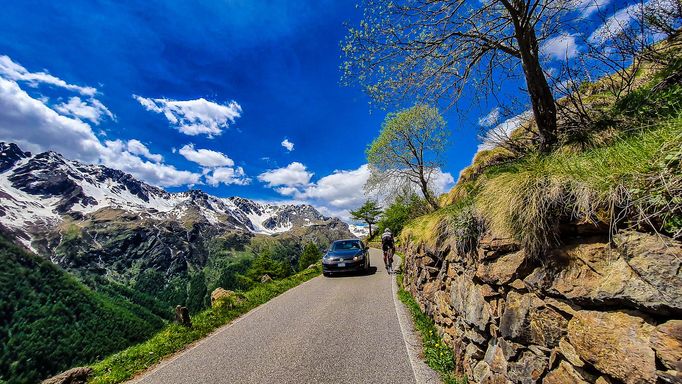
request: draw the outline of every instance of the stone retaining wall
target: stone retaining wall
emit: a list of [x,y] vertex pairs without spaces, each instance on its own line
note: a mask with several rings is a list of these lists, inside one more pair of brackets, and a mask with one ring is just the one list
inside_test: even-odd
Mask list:
[[625,232],[614,237],[610,243],[601,236],[582,238],[553,251],[540,261],[530,260],[513,240],[488,236],[481,239],[475,253],[459,255],[452,236],[443,235],[434,247],[412,239],[406,239],[404,285],[415,297],[424,311],[434,319],[445,340],[455,351],[458,373],[467,376],[470,383],[655,383],[682,382],[682,244],[666,238],[637,232]]

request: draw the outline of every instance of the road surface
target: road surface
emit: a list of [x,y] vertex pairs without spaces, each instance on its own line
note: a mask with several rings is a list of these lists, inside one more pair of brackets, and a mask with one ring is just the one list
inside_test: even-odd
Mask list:
[[407,383],[423,382],[413,368],[415,358],[410,359],[400,323],[392,287],[394,276],[386,274],[379,250],[372,249],[370,259],[376,273],[362,276],[317,277],[283,294],[221,329],[192,348],[166,361],[134,381],[138,383],[188,384],[211,383]]

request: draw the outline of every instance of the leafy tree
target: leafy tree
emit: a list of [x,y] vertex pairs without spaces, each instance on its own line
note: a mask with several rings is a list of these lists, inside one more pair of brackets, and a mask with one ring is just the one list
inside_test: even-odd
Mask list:
[[396,236],[399,235],[405,225],[411,220],[424,214],[428,211],[427,203],[415,194],[409,195],[401,195],[390,205],[385,210],[382,218],[378,223],[379,232],[383,231],[384,229],[389,228]]
[[557,143],[557,122],[555,100],[541,64],[539,46],[542,41],[557,34],[562,25],[562,16],[575,9],[576,0],[501,0],[479,1],[447,0],[364,0],[364,17],[358,27],[349,29],[343,49],[346,59],[343,68],[345,82],[359,82],[374,100],[380,103],[416,98],[425,102],[436,102],[440,99],[447,99],[451,106],[460,97],[466,85],[472,83],[483,93],[490,93],[499,88],[500,79],[515,76],[521,64],[539,133],[540,149],[546,153]]
[[378,205],[377,201],[371,200],[367,200],[361,207],[354,211],[350,211],[351,217],[355,220],[363,221],[368,224],[369,228],[369,238],[373,237],[372,236],[372,225],[378,222],[380,216],[382,212]]
[[[433,176],[444,164],[442,157],[447,145],[449,133],[446,129],[446,123],[436,108],[421,104],[398,112],[388,114],[382,126],[381,133],[372,143],[367,151],[367,158],[373,174],[368,185],[369,190],[375,188],[389,184],[395,180],[399,180],[418,186],[423,196],[432,209],[438,209],[438,203],[431,190],[430,185]],[[404,189],[406,185],[398,185]]]
[[207,306],[207,288],[203,271],[193,274],[190,278],[187,288],[187,307],[191,313],[196,313],[203,309]]
[[317,245],[309,241],[306,245],[299,259],[298,266],[299,271],[303,270],[309,266],[318,262],[322,257],[322,253]]

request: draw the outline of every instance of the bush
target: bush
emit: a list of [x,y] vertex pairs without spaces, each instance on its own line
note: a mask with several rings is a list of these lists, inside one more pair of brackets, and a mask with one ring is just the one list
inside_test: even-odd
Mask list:
[[308,266],[319,263],[323,255],[318,246],[311,242],[306,244],[306,245],[299,259],[298,264],[298,270],[301,271],[305,270]]

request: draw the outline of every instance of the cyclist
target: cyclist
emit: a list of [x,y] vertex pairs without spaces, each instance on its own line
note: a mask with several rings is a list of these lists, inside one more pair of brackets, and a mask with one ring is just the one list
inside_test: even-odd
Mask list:
[[384,262],[387,270],[390,274],[392,271],[393,255],[395,251],[394,239],[392,234],[389,228],[386,228],[382,236],[382,247],[384,258]]

